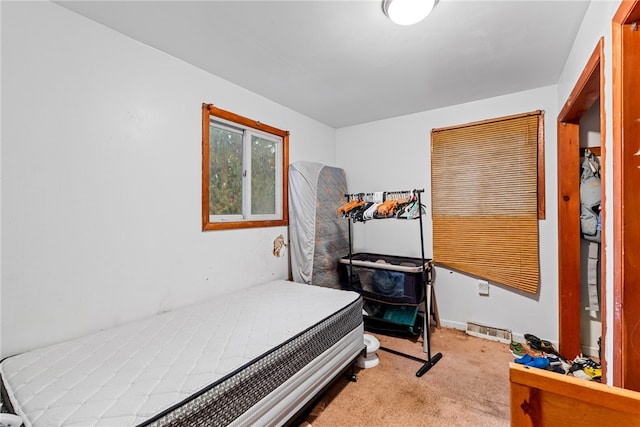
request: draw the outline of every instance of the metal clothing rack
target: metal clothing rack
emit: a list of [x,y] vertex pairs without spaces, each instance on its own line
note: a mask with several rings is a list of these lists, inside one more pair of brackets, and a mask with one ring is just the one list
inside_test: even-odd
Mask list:
[[[390,353],[423,363],[416,373],[416,377],[420,377],[430,370],[442,357],[442,353],[439,352],[432,356],[430,345],[430,318],[432,314],[431,304],[434,293],[431,273],[427,279],[427,272],[425,268],[424,239],[424,233],[423,228],[421,195],[424,191],[424,188],[419,190],[395,191],[391,191],[371,193],[360,193],[344,194],[348,202],[356,198],[365,199],[382,195],[383,201],[387,199],[387,197],[402,194],[414,194],[417,198],[418,208],[418,214],[416,218],[419,222],[420,229],[421,269],[422,283],[424,287],[424,294],[425,314],[423,317],[423,350],[427,355],[427,360],[420,358],[396,350],[381,346],[380,349]],[[348,221],[349,255],[349,280],[351,281],[353,277],[353,271],[352,230],[351,221]]]

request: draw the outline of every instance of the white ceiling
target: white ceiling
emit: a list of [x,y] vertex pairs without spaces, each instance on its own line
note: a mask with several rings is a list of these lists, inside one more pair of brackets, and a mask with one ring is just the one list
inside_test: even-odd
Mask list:
[[549,85],[556,83],[588,5],[588,0],[549,1],[535,0],[440,0],[431,15],[417,25],[405,27],[394,24],[382,13],[381,0],[237,1],[60,1],[56,3],[153,47],[335,128],[438,108]]

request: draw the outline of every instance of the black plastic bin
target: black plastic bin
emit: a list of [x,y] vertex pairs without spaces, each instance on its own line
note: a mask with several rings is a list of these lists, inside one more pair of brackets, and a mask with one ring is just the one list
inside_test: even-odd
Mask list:
[[340,258],[338,265],[338,269],[341,285],[345,289],[357,291],[366,298],[390,304],[418,305],[424,300],[425,292],[425,281],[429,281],[431,277],[431,260],[426,258],[423,266],[422,259],[369,253],[358,253]]

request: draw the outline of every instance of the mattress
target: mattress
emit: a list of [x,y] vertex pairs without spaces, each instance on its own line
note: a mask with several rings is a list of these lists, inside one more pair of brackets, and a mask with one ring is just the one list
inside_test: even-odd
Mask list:
[[349,250],[348,229],[348,222],[336,214],[335,207],[344,203],[344,195],[347,190],[345,170],[313,162],[298,161],[291,164],[289,168],[289,221],[292,277],[295,281],[325,287],[340,288],[337,271],[337,254],[345,253]]
[[14,411],[23,418],[25,426],[184,426],[207,425],[281,424],[285,415],[294,413],[319,389],[353,360],[363,348],[362,327],[362,301],[357,293],[279,280],[233,292],[196,305],[165,313],[77,339],[31,351],[5,359],[0,365],[0,376]]

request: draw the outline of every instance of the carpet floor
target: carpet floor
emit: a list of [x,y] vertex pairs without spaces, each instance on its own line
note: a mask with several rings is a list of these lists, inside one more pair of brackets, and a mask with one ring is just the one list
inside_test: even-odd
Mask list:
[[[509,376],[508,363],[513,360],[508,344],[470,336],[463,331],[443,328],[433,330],[431,337],[431,354],[442,353],[442,357],[423,377],[416,377],[415,373],[421,366],[420,362],[381,350],[377,351],[380,363],[373,368],[357,370],[357,382],[350,382],[347,376],[343,376],[322,396],[301,425],[317,427],[358,426],[368,427],[387,426],[509,426]],[[377,337],[382,346],[421,358],[427,358],[422,352],[422,339],[398,338],[377,334],[370,334]]]

